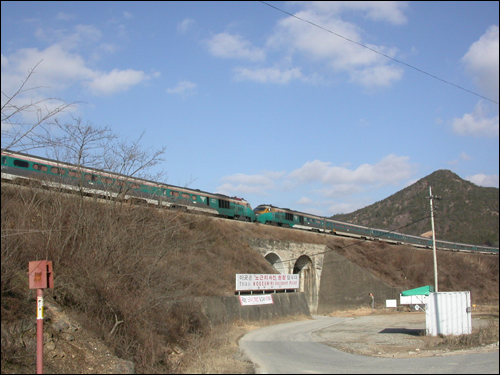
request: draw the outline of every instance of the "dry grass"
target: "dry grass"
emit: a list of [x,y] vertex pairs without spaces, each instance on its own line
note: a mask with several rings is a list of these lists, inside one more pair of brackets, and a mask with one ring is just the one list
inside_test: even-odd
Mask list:
[[[212,331],[199,305],[191,301],[189,297],[234,294],[234,273],[273,273],[272,267],[244,243],[227,231],[221,222],[205,217],[141,207],[116,204],[107,205],[88,199],[82,199],[29,188],[13,189],[2,186],[2,262],[1,291],[2,327],[15,325],[32,317],[33,292],[29,292],[26,274],[29,261],[40,259],[53,260],[55,289],[46,291],[46,295],[77,317],[83,327],[99,336],[116,356],[133,361],[137,372],[160,373],[175,371],[176,365],[171,354],[177,346],[184,351],[199,341],[189,339],[194,335],[207,338]],[[2,337],[2,364],[23,364],[30,355],[17,337],[21,332],[2,328],[2,334],[11,332],[13,337]]]
[[179,362],[183,364],[182,368],[179,368],[180,372],[188,374],[208,374],[212,373],[223,374],[250,374],[254,373],[253,365],[244,358],[241,354],[238,343],[239,339],[245,334],[253,330],[262,328],[271,325],[312,319],[310,317],[302,316],[293,316],[284,318],[278,318],[266,321],[252,322],[237,321],[229,324],[224,324],[214,328],[209,336],[203,337],[196,335],[191,337],[192,343],[187,351],[180,354],[179,357],[184,357]]
[[[96,201],[29,188],[10,188],[2,184],[1,194],[2,256],[1,268],[2,373],[6,367],[33,366],[32,339],[23,341],[27,336],[23,322],[32,320],[34,292],[28,290],[26,273],[29,261],[40,259],[53,260],[56,288],[45,293],[109,348],[114,355],[134,362],[136,373],[209,372],[239,372],[234,337],[250,328],[239,323],[232,326],[212,327],[191,297],[229,295],[234,294],[234,273],[274,273],[269,263],[249,246],[246,239],[250,237],[323,244],[345,256],[389,283],[405,288],[429,284],[431,252],[381,244],[363,244],[349,239],[259,225],[254,225],[149,208],[116,204],[105,205]],[[443,290],[471,290],[474,304],[489,298],[498,305],[498,257],[439,253]],[[244,364],[240,371],[247,372]]]
[[427,336],[423,337],[427,349],[441,349],[456,350],[472,348],[484,346],[496,343],[499,341],[499,323],[498,318],[491,318],[487,320],[486,324],[482,324],[478,327],[473,327],[472,334],[456,335],[451,335]]
[[329,316],[336,317],[345,317],[364,316],[373,314],[373,313],[378,310],[372,310],[371,308],[363,307],[361,308],[352,309],[344,310],[337,310],[330,313]]

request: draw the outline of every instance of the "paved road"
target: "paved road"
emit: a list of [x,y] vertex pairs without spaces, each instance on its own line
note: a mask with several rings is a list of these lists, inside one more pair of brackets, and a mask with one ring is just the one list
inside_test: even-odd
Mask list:
[[288,323],[272,326],[249,332],[239,340],[239,345],[246,357],[256,365],[257,372],[262,374],[317,373],[333,374],[338,373],[363,374],[372,373],[384,374],[395,373],[421,373],[485,374],[490,373],[499,374],[499,359],[498,352],[477,354],[455,355],[434,357],[397,359],[389,358],[378,358],[345,353],[331,347],[315,342],[312,332],[340,323],[350,318],[342,318],[315,316],[313,320]]

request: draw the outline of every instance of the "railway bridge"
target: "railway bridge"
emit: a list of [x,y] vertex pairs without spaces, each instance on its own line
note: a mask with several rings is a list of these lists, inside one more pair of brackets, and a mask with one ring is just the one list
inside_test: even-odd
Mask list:
[[300,291],[305,294],[311,314],[327,314],[335,310],[364,306],[369,307],[371,300],[368,293],[373,293],[378,306],[385,305],[385,299],[397,299],[401,291],[388,285],[366,270],[362,268],[323,244],[316,244],[256,238],[247,238],[249,245],[256,250],[281,274],[300,274]]

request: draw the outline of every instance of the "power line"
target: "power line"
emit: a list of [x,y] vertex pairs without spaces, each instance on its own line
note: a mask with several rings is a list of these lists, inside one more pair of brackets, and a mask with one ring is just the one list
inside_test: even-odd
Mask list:
[[453,86],[464,91],[468,92],[481,98],[499,105],[499,103],[491,99],[472,91],[453,83],[436,76],[402,61],[394,58],[374,49],[367,46],[363,44],[350,39],[314,23],[308,20],[299,17],[293,14],[283,10],[261,0],[261,3],[297,19],[304,22],[308,23],[314,26],[350,42],[358,45],[371,51],[387,58],[400,64],[404,65],[421,73],[431,77],[442,82]]

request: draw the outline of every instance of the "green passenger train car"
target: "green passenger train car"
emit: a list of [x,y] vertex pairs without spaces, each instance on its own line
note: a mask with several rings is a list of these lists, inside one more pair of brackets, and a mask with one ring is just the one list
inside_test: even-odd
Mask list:
[[255,221],[255,215],[249,203],[245,199],[206,192],[147,180],[91,168],[84,167],[36,156],[6,150],[2,150],[1,157],[1,171],[2,181],[6,181],[23,184],[32,183],[51,188],[80,193],[84,195],[116,200],[117,199],[131,202],[184,210],[251,222]]

